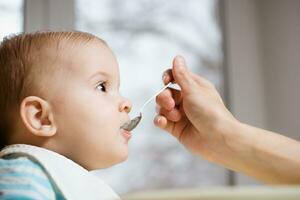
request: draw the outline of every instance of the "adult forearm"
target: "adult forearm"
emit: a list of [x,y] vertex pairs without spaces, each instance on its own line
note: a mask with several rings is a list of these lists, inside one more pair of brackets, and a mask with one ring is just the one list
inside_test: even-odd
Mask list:
[[239,122],[235,127],[231,129],[232,133],[227,133],[224,135],[230,135],[226,140],[227,145],[232,156],[229,162],[223,160],[223,164],[229,168],[246,174],[264,182],[275,184],[300,184],[300,143],[297,141],[276,133],[253,127]]

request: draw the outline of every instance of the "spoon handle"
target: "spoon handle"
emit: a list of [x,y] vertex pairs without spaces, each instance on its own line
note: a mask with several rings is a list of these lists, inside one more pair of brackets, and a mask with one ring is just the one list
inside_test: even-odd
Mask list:
[[174,83],[170,82],[162,88],[155,94],[144,103],[140,110],[140,115],[143,111],[143,110],[147,104],[151,101],[158,95],[168,87],[172,84]]

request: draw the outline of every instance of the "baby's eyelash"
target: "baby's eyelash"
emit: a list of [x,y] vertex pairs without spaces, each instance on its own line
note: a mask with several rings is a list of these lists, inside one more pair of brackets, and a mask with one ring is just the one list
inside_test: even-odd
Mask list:
[[101,90],[102,92],[106,92],[106,82],[101,82],[97,84],[96,88],[97,90]]

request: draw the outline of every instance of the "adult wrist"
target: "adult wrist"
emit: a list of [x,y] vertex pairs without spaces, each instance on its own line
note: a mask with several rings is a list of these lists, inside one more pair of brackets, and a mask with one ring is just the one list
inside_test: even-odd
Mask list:
[[217,134],[221,135],[223,139],[223,148],[220,150],[218,162],[228,168],[239,171],[243,168],[245,168],[247,164],[247,160],[251,159],[253,155],[254,147],[253,148],[254,139],[248,134],[247,129],[247,125],[237,120],[233,119],[234,120],[229,120],[225,122],[226,126],[220,127]]

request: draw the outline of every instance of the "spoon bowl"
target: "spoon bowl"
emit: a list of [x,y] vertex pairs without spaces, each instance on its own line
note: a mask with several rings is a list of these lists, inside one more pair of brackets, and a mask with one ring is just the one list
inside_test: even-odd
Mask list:
[[137,126],[140,122],[142,118],[142,114],[143,110],[147,104],[151,101],[158,95],[172,84],[174,83],[170,82],[161,89],[154,95],[145,102],[141,108],[138,116],[134,118],[128,122],[126,122],[123,126],[122,124],[121,129],[123,129],[129,131],[130,131],[137,127]]

